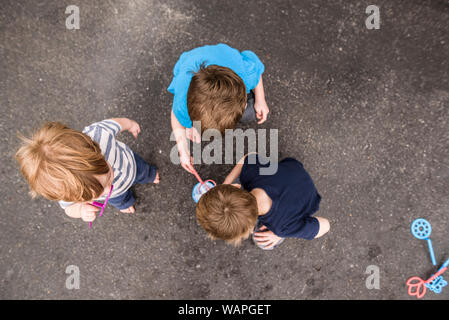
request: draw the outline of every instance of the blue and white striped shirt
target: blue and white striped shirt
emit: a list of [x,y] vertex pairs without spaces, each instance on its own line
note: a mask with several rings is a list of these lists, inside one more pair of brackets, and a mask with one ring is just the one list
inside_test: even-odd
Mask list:
[[[121,130],[120,124],[115,121],[109,119],[98,122],[84,128],[82,132],[90,137],[99,144],[102,153],[107,161],[112,167],[114,176],[113,182],[114,188],[111,194],[110,199],[121,195],[127,191],[132,185],[136,176],[136,164],[133,152],[127,145],[115,139],[115,137]],[[64,209],[74,203],[71,202],[59,201],[60,206]],[[95,200],[100,201],[105,200],[105,195]]]

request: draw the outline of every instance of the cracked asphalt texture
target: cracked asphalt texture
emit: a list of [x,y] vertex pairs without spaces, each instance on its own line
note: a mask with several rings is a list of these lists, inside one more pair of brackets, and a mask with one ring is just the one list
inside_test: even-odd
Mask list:
[[[1,109],[0,136],[1,156],[0,299],[409,299],[404,282],[411,276],[427,277],[436,270],[431,264],[426,243],[411,236],[410,225],[415,218],[423,217],[430,221],[433,229],[431,236],[439,265],[449,257],[449,85],[449,2],[441,0],[378,1],[299,1],[295,0],[245,1],[196,0],[132,1],[7,1],[0,2],[0,105]],[[293,156],[303,162],[323,198],[318,215],[330,219],[331,230],[326,236],[312,241],[288,239],[274,251],[264,252],[247,240],[238,248],[210,240],[196,221],[191,193],[195,178],[168,160],[174,144],[170,139],[170,115],[172,96],[166,90],[171,80],[173,67],[181,53],[196,47],[221,42],[238,49],[255,51],[265,65],[264,82],[267,102],[271,110],[267,123],[252,128],[278,129],[280,157]],[[61,121],[76,129],[106,118],[121,116],[135,119],[143,129],[137,141],[125,132],[118,137],[160,170],[161,184],[136,186],[137,211],[132,217],[109,207],[90,231],[86,223],[66,217],[58,205],[41,198],[33,200],[13,158],[19,142],[17,131],[27,135],[46,121]],[[196,166],[202,177],[222,181],[232,166],[215,164]],[[365,28],[366,8],[370,3],[380,7],[381,23],[379,31]],[[65,8],[73,3],[80,7],[80,30],[67,30]],[[66,269],[70,264],[80,268],[80,290],[66,290]],[[380,289],[367,290],[365,270],[372,264],[380,269]],[[449,288],[438,295],[429,291],[424,299],[449,299]]]

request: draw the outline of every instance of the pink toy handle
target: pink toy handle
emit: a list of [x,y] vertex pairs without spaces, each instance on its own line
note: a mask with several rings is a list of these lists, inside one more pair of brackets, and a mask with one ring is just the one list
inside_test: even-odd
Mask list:
[[208,183],[206,182],[210,182],[215,186],[216,186],[216,182],[213,180],[209,179],[205,181],[204,184]]
[[196,178],[199,182],[201,186],[204,185],[205,185],[208,190],[210,189],[208,185],[207,186],[207,182],[211,182],[214,186],[216,186],[216,182],[212,180],[208,179],[210,180],[203,181],[195,169],[194,169],[193,173]]
[[209,182],[210,182],[215,186],[216,186],[216,182],[210,179],[205,181],[204,182],[202,185],[205,185],[208,191],[210,189],[208,185],[206,184]]
[[[94,201],[91,205],[101,208],[103,209],[100,212],[99,217],[101,217],[105,207],[106,206],[102,203]],[[89,224],[89,228],[92,228],[92,221],[90,221]]]
[[[95,201],[91,203],[93,204],[91,205],[104,209],[105,207],[106,206],[102,203],[101,203]],[[101,216],[103,212],[103,210],[101,211],[99,216],[101,217]]]
[[193,173],[196,178],[200,183],[202,186],[204,183],[202,179],[201,179],[199,175],[195,169],[193,169]]
[[432,282],[434,280],[443,273],[447,270],[447,267],[442,267],[441,269],[430,278],[426,281],[424,282],[428,283]]
[[[104,203],[96,202],[98,201],[93,201],[91,205],[101,208],[101,210],[99,216],[100,217],[101,217],[104,210],[107,204],[112,192],[115,186],[111,185],[110,190],[106,198]],[[92,226],[92,221],[90,221],[89,224],[89,228],[93,227]]]

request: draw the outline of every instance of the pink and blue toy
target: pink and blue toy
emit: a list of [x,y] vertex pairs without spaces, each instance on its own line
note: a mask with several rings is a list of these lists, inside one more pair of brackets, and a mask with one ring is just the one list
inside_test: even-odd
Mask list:
[[443,287],[447,286],[447,282],[443,279],[442,275],[447,269],[449,265],[449,258],[437,272],[433,275],[427,280],[425,281],[417,276],[409,278],[406,283],[408,287],[408,294],[411,296],[416,296],[417,298],[421,298],[425,295],[427,288],[432,291],[438,294],[441,293]]
[[425,283],[425,286],[430,290],[438,294],[441,293],[443,287],[447,286],[448,283],[444,279],[441,275],[439,276],[429,283]]
[[216,186],[216,183],[212,180],[208,179],[210,180],[203,181],[200,177],[196,170],[195,169],[193,173],[199,182],[195,185],[192,191],[192,197],[196,204],[198,202],[202,195],[208,191],[212,188]]
[[[442,274],[446,271],[449,266],[449,258],[443,264],[436,273],[431,276],[428,280],[424,280],[416,276],[409,278],[406,283],[408,287],[408,294],[411,296],[415,296],[418,298],[422,298],[426,294],[426,290],[428,289],[438,294],[440,293],[444,287],[448,285],[448,282],[443,279]],[[432,261],[433,265],[436,265],[435,257],[432,245],[430,238],[431,230],[431,225],[427,220],[423,219],[417,219],[413,221],[411,227],[411,231],[414,236],[419,239],[427,240]]]
[[202,195],[215,186],[215,183],[209,179],[202,184],[199,182],[195,185],[192,191],[192,197],[196,204],[198,202]]

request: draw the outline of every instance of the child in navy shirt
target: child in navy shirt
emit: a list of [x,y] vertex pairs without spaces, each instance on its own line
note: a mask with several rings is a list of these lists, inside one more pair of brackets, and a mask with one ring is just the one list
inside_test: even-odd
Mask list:
[[[322,236],[329,231],[329,220],[312,216],[319,208],[321,197],[317,191],[311,178],[300,162],[292,158],[286,158],[279,162],[277,172],[272,175],[260,175],[260,167],[269,167],[269,163],[261,164],[258,154],[251,154],[242,159],[225,179],[224,183],[211,189],[200,198],[196,211],[198,221],[213,239],[219,238],[236,245],[253,233],[253,239],[260,248],[267,250],[272,249],[281,243],[287,237],[308,239],[309,240]],[[232,184],[239,177],[241,184]]]

